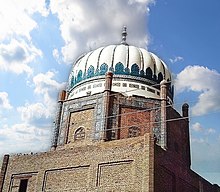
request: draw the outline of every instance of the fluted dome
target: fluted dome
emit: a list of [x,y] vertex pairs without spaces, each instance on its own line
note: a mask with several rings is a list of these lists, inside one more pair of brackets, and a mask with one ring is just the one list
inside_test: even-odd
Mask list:
[[[86,54],[82,56],[74,63],[69,79],[69,98],[74,98],[84,96],[89,94],[93,94],[104,91],[104,76],[107,71],[112,71],[114,75],[113,78],[113,83],[112,90],[117,92],[121,92],[128,95],[137,95],[146,97],[159,98],[160,93],[157,85],[164,79],[170,82],[171,80],[171,74],[166,65],[163,61],[154,54],[149,52],[145,49],[132,46],[125,44],[121,44],[117,45],[111,45],[104,47],[99,48]],[[173,92],[170,90],[171,96]]]

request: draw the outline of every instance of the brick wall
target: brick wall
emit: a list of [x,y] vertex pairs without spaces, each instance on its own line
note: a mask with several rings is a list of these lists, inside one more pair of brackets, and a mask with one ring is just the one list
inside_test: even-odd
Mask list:
[[144,136],[107,142],[99,142],[84,146],[35,154],[31,155],[19,155],[11,156],[9,162],[5,181],[4,183],[3,192],[14,191],[12,192],[17,192],[21,177],[22,178],[29,178],[27,191],[30,192],[49,191],[53,192],[60,191],[72,191],[76,192],[89,191],[101,191],[105,192],[120,191],[128,192],[153,191],[153,141],[153,139],[147,134]]
[[[189,149],[190,151],[189,145],[188,126],[187,119],[180,119],[182,120],[168,121],[167,124],[167,130],[168,136],[167,134],[168,147],[166,151],[162,149],[156,145],[155,148],[155,192],[213,192],[217,192],[220,188],[215,186],[210,183],[190,169],[190,160]],[[169,120],[176,119],[181,117],[174,109],[170,108],[168,109],[167,118]]]
[[[70,146],[74,145],[74,139],[75,141],[74,135],[77,129],[82,128],[84,129],[85,133],[85,140],[92,140],[92,135],[93,131],[92,129],[94,126],[94,109],[86,109],[88,110],[84,110],[70,113],[69,121],[68,126],[67,140],[66,143]],[[80,141],[82,141],[81,139]]]
[[133,127],[137,127],[138,128],[140,132],[136,134],[142,135],[145,133],[149,133],[150,131],[150,111],[145,111],[141,112],[139,108],[133,108],[125,107],[121,107],[120,111],[121,111],[119,119],[119,130],[120,128],[119,135],[119,139],[129,138],[129,128]]
[[9,155],[4,155],[3,159],[2,164],[0,175],[0,191],[2,191],[3,186],[6,173],[9,159]]

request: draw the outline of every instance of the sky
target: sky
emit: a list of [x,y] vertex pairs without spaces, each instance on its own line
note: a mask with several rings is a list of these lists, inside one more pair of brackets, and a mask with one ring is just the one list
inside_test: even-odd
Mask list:
[[144,48],[158,55],[167,65],[172,72],[175,86],[175,102],[174,107],[181,112],[181,105],[186,101],[190,106],[190,125],[192,169],[213,183],[220,184],[220,76],[220,62],[219,58],[220,44],[220,0],[202,0],[99,0],[18,0],[0,1],[0,21],[1,25],[0,32],[0,156],[7,153],[25,153],[49,150],[58,92],[66,87],[66,83],[74,60],[81,54],[105,45],[120,43],[122,26],[126,25],[128,34],[127,40],[129,44]]

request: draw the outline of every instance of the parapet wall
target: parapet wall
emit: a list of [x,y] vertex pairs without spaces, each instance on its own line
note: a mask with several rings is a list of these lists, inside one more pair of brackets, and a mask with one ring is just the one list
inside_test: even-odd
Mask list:
[[27,179],[28,183],[27,191],[30,192],[49,191],[53,192],[60,191],[72,191],[76,192],[89,191],[93,192],[96,191],[121,191],[128,192],[153,191],[153,156],[154,154],[153,139],[150,138],[149,134],[145,134],[144,136],[121,140],[106,142],[97,142],[90,145],[67,149],[29,155],[22,155],[10,156],[6,176],[3,187],[3,192],[18,192],[19,188],[20,180]]

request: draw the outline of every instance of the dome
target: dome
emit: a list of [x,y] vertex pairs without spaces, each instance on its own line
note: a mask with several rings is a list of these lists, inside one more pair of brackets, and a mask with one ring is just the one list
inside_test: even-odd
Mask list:
[[[159,87],[160,83],[164,78],[167,82],[171,82],[171,74],[166,65],[161,59],[154,54],[144,49],[129,45],[125,41],[120,44],[116,45],[110,45],[103,47],[101,47],[86,54],[81,56],[73,65],[69,78],[68,91],[68,99],[81,97],[84,96],[99,93],[104,91],[105,73],[109,71],[112,71],[114,75],[113,76],[112,91],[119,92],[128,96],[135,95],[159,99],[160,97],[160,91]],[[173,90],[172,92],[171,88],[168,92],[170,93],[170,100],[172,101]]]

